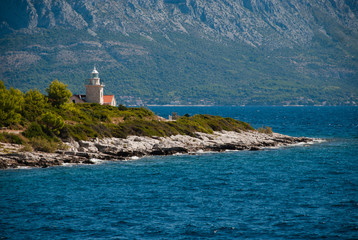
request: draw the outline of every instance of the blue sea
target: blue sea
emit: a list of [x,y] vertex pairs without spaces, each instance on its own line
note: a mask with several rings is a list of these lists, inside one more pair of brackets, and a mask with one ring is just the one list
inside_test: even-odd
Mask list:
[[0,239],[358,239],[358,107],[150,107],[154,112],[165,117],[176,111],[179,115],[205,113],[230,117],[251,123],[254,127],[269,126],[276,132],[296,136],[304,136],[324,139],[325,141],[307,146],[296,146],[260,151],[243,151],[159,157],[147,157],[130,161],[111,162],[95,165],[65,166],[40,169],[0,170]]

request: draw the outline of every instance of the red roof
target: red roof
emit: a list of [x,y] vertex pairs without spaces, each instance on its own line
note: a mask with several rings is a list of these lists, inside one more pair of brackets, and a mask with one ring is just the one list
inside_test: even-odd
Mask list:
[[114,95],[104,95],[103,98],[103,102],[106,103],[110,103],[108,104],[112,103],[113,99],[114,99]]

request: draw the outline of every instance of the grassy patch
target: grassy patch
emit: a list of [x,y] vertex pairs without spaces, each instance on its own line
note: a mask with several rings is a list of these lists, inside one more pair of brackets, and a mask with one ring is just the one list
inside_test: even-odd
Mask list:
[[15,134],[8,133],[4,132],[5,133],[0,133],[0,142],[8,143],[19,144],[24,144],[26,141],[27,140],[23,137],[19,135]]

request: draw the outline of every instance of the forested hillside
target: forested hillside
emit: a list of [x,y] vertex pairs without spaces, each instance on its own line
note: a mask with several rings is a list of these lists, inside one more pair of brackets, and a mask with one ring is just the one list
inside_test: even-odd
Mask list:
[[285,1],[271,0],[215,0],[211,1],[197,0],[129,0],[125,1],[105,0],[80,0],[76,1],[62,0],[37,1],[32,0],[5,0],[0,2],[0,77],[7,87],[11,86],[24,91],[34,88],[44,92],[46,86],[55,79],[65,82],[73,93],[84,93],[84,83],[95,64],[105,85],[106,94],[116,94],[118,102],[125,104],[135,103],[138,98],[147,104],[231,104],[235,105],[252,104],[354,104],[358,102],[358,2],[350,0],[310,1],[289,0]]

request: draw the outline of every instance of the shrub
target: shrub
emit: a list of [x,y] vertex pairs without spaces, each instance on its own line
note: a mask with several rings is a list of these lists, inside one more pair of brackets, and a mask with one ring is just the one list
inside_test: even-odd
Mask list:
[[66,144],[62,143],[64,142],[59,142],[57,148],[57,149],[62,150],[68,150],[70,147]]
[[97,111],[93,113],[93,118],[102,122],[109,122],[110,120],[110,119],[109,115],[105,112],[97,112]]
[[95,132],[97,132],[98,136],[101,137],[112,137],[111,130],[108,128],[103,124],[96,124],[98,125],[93,125],[92,127]]
[[262,127],[258,128],[257,130],[258,132],[267,134],[272,135],[273,133],[272,128],[267,126],[264,127],[266,128]]
[[76,125],[67,125],[67,128],[71,137],[72,137],[76,140],[86,140],[89,138],[95,138],[99,136],[97,132],[92,128],[94,127],[90,125],[78,124]]
[[129,108],[129,111],[133,113],[134,113],[135,116],[141,119],[145,117],[152,117],[156,115],[150,110],[146,108],[142,107],[138,108]]
[[25,140],[18,135],[4,132],[5,133],[0,133],[0,142],[10,143],[17,144],[24,144],[25,142]]
[[43,131],[41,126],[36,122],[32,122],[28,128],[24,131],[23,135],[28,138],[30,139],[36,137],[47,138],[47,136]]
[[66,125],[61,129],[59,136],[61,139],[67,139],[67,140],[71,139],[71,135],[69,130]]
[[110,129],[113,136],[123,138],[129,135],[152,136],[169,136],[178,134],[189,135],[193,136],[195,132],[213,133],[213,131],[219,131],[224,130],[231,131],[254,130],[249,124],[229,118],[225,118],[217,116],[205,115],[196,115],[192,117],[184,116],[175,121],[166,122],[162,122],[145,118],[143,119],[129,119],[116,125],[112,124],[107,125]]
[[46,128],[53,132],[53,133],[57,135],[61,132],[60,131],[64,126],[64,121],[62,117],[50,112],[46,112],[48,113],[43,114],[41,118],[41,123],[46,126]]
[[18,150],[21,152],[32,152],[33,150],[32,146],[30,144],[26,143],[25,143],[21,149]]
[[33,148],[35,151],[39,151],[51,153],[56,151],[58,147],[58,143],[57,143],[53,141],[38,137],[36,137],[31,139],[31,144]]
[[120,104],[118,107],[118,110],[123,111],[128,110],[128,108],[123,105]]

